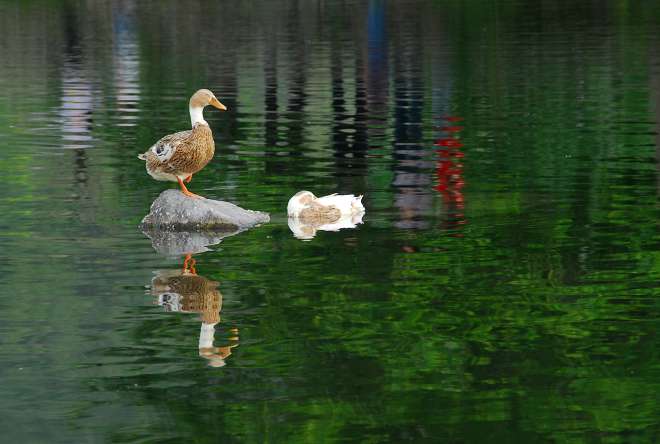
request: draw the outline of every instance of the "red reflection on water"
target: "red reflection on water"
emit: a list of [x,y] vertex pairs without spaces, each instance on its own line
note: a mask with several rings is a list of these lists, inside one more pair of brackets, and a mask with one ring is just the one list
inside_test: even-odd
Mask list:
[[[449,216],[447,223],[447,228],[456,228],[467,223],[464,216],[465,201],[462,190],[465,185],[463,174],[463,164],[461,160],[465,155],[460,149],[465,145],[458,139],[459,133],[465,128],[462,126],[445,126],[440,129],[449,134],[445,137],[440,138],[434,142],[435,146],[444,147],[440,149],[436,149],[437,158],[436,167],[436,184],[434,189],[440,193]],[[463,117],[453,116],[445,116],[443,119],[450,122],[462,121]],[[462,236],[458,232],[455,236]]]
[[459,132],[463,130],[465,128],[462,126],[445,126],[440,129],[443,131],[452,133],[453,132]]
[[453,147],[462,147],[463,145],[460,141],[453,138],[444,138],[442,139],[438,139],[435,143],[434,141],[434,145],[438,146]]

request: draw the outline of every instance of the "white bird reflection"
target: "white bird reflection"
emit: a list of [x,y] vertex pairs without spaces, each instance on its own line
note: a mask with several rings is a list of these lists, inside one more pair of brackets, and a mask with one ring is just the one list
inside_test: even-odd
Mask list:
[[288,224],[290,229],[296,238],[304,240],[309,240],[315,237],[318,231],[338,231],[342,229],[349,229],[356,228],[356,226],[363,223],[362,219],[365,213],[360,213],[355,215],[344,215],[334,221],[323,221],[315,220],[311,221],[307,220],[302,220],[298,218],[288,218]]

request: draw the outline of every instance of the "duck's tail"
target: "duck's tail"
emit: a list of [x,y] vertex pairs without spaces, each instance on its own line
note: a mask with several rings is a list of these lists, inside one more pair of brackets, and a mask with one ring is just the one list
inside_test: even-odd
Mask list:
[[148,153],[142,153],[137,156],[138,159],[142,160],[146,160],[146,154]]

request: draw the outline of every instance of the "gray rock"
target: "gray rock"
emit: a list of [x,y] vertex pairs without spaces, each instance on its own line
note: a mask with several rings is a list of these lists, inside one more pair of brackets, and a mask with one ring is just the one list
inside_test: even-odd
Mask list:
[[170,189],[161,193],[151,206],[150,213],[145,216],[139,226],[144,230],[160,230],[180,232],[215,231],[229,232],[233,233],[259,224],[268,222],[270,219],[267,213],[243,209],[231,203],[203,198],[191,198],[186,196],[178,190]]

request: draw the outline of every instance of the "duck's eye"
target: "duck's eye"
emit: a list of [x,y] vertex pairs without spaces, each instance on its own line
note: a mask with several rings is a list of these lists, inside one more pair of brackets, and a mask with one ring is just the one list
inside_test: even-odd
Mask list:
[[161,146],[157,147],[156,152],[157,154],[161,154],[163,152],[163,148],[164,147]]

